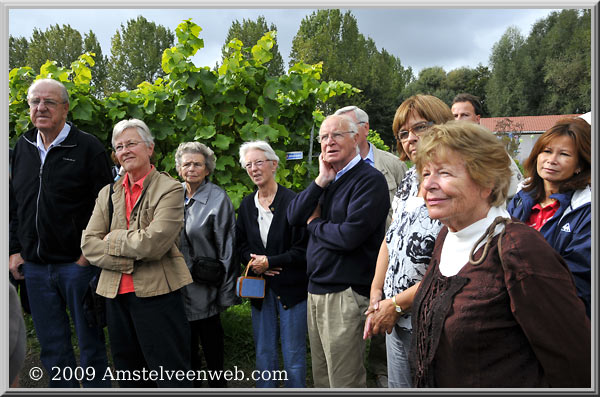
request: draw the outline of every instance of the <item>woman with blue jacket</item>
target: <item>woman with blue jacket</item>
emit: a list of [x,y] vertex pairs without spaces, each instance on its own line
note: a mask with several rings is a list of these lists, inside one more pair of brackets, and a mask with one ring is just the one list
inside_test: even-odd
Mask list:
[[591,270],[591,126],[581,118],[565,118],[560,120],[538,139],[524,165],[525,173],[529,176],[522,190],[517,193],[508,206],[509,213],[542,233],[551,246],[560,254],[568,265],[573,275],[578,295],[585,302],[587,316],[590,317]]

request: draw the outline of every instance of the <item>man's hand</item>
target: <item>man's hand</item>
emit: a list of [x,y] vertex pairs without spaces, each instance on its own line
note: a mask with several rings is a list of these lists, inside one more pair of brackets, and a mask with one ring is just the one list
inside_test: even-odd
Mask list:
[[14,254],[9,256],[9,269],[15,280],[20,280],[24,279],[24,277],[21,271],[21,266],[24,262],[23,258],[21,257],[20,253],[16,253]]
[[317,204],[317,206],[307,221],[307,225],[311,223],[310,222],[316,218],[318,218],[322,215],[321,214],[320,204]]
[[83,267],[88,266],[90,265],[89,261],[85,258],[83,254],[81,254],[81,255],[77,261],[75,263]]
[[323,159],[323,153],[319,157],[319,174],[314,182],[322,188],[324,188],[330,183],[334,180],[337,173],[333,168],[332,165]]

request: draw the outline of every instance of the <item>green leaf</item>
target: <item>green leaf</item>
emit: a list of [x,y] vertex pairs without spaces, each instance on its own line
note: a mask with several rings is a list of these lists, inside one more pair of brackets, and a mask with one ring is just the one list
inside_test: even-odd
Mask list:
[[197,129],[195,134],[194,139],[198,141],[205,140],[211,138],[216,135],[216,128],[212,125],[208,125],[210,126],[202,126]]
[[232,175],[230,171],[225,170],[225,171],[216,172],[213,177],[217,180],[217,184],[221,186],[226,186],[230,184],[232,180]]
[[223,134],[217,134],[212,142],[213,146],[219,149],[224,150],[228,149],[230,145],[234,140],[232,137],[227,136]]
[[217,158],[216,165],[216,170],[222,171],[226,169],[224,168],[227,166],[235,167],[236,165],[234,158],[230,155],[222,155]]
[[109,109],[108,116],[109,116],[111,120],[119,120],[124,118],[126,113],[124,110],[121,110],[115,107],[116,108],[113,108]]
[[256,129],[257,137],[260,140],[265,140],[268,142],[272,142],[277,141],[278,135],[279,135],[277,130],[268,125],[261,125]]
[[176,115],[178,119],[183,121],[184,120],[186,119],[188,109],[188,105],[186,104],[178,104],[175,109]]
[[92,103],[88,100],[80,100],[76,106],[71,107],[71,113],[74,120],[84,120],[88,121],[92,119],[93,109]]

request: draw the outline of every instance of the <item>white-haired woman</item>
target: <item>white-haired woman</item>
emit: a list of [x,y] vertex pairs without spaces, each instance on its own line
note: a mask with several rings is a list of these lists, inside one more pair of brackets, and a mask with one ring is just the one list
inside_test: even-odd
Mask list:
[[[240,163],[259,190],[244,198],[238,210],[236,237],[240,256],[243,263],[249,263],[252,273],[266,276],[266,290],[264,299],[251,299],[252,309],[252,320],[256,354],[256,369],[260,371],[270,371],[279,369],[278,351],[277,347],[280,338],[284,367],[287,373],[286,387],[305,387],[306,371],[306,343],[307,323],[306,300],[307,296],[306,253],[307,233],[304,227],[292,227],[288,222],[286,215],[288,204],[297,195],[292,191],[278,184],[275,179],[279,158],[269,144],[263,141],[245,142],[240,148]],[[261,379],[256,382],[256,387],[278,387],[278,381]]]
[[[108,185],[100,191],[93,213],[82,236],[82,252],[92,265],[102,268],[96,293],[107,298],[107,321],[113,359],[117,370],[141,374],[145,371],[190,371],[190,331],[179,289],[193,281],[177,244],[183,223],[183,187],[167,173],[158,172],[150,160],[154,147],[153,137],[145,122],[133,118],[117,123],[113,130],[112,143],[118,160],[126,172],[114,185]],[[119,386],[124,387],[192,387],[192,381],[163,376],[157,379],[141,375],[140,379],[123,377],[119,379]]]
[[[236,279],[239,274],[239,267],[234,254],[235,228],[235,212],[231,201],[224,190],[211,182],[210,178],[216,166],[216,157],[210,148],[200,142],[186,142],[180,144],[175,155],[176,169],[183,180],[185,208],[184,221],[184,228],[181,233],[181,248],[195,282],[186,286],[182,290],[186,313],[191,329],[191,358],[192,370],[202,370],[202,362],[199,345],[201,344],[207,369],[215,372],[224,370],[224,333],[220,318],[220,313],[238,302],[234,290]],[[223,275],[216,280],[194,276],[192,257],[202,258],[222,267]],[[208,378],[209,387],[226,387],[226,381],[222,376],[217,379]],[[195,380],[195,386],[200,388],[200,380]]]

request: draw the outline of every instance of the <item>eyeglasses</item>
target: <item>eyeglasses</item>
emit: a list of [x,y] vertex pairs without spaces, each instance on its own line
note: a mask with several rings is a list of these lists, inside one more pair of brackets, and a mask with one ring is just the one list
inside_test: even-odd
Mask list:
[[117,145],[115,148],[115,152],[120,152],[125,149],[131,150],[129,149],[131,149],[140,143],[142,143],[142,141],[130,141],[129,143]]
[[185,169],[191,168],[193,166],[197,168],[201,168],[204,167],[204,164],[200,162],[189,162],[182,164],[182,166],[181,167]]
[[332,141],[339,142],[342,138],[344,134],[354,133],[352,132],[354,131],[347,131],[345,132],[337,132],[325,135],[320,135],[316,137],[317,141],[320,143],[327,143],[330,137],[334,140]]
[[57,108],[58,104],[62,104],[66,103],[66,101],[60,102],[54,101],[56,100],[48,99],[33,98],[28,101],[30,108],[37,108],[42,104],[44,104],[47,108],[52,109]]
[[425,122],[420,122],[414,125],[407,130],[402,130],[398,131],[396,138],[396,140],[405,141],[409,138],[409,133],[413,133],[414,135],[418,136],[428,129],[432,124],[433,126],[433,122],[429,121]]
[[270,160],[258,160],[254,162],[250,162],[246,163],[244,167],[248,170],[252,169],[253,166],[260,168],[268,161],[272,161]]

